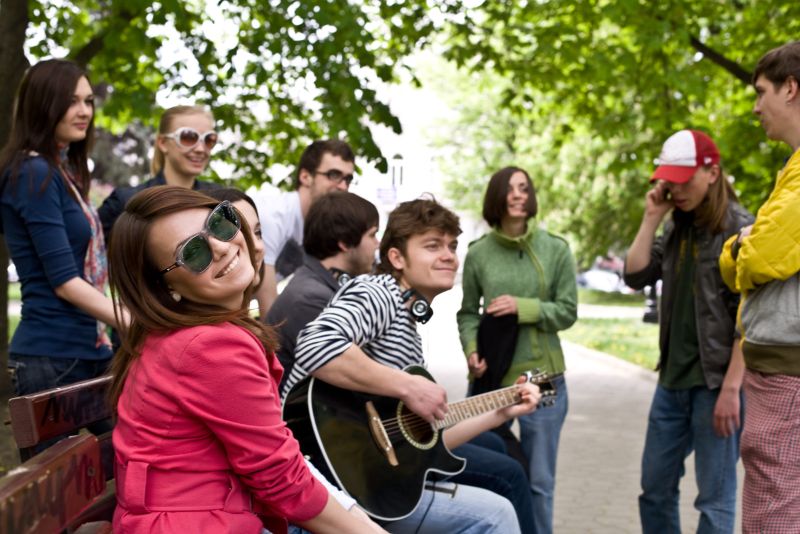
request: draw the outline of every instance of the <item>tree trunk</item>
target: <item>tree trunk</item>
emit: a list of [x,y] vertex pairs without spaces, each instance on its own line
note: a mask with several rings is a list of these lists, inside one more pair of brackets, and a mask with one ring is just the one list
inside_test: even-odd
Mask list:
[[[30,64],[24,54],[25,33],[28,23],[28,0],[0,0],[0,81],[0,146],[4,146],[9,136],[16,92],[23,75]],[[11,391],[9,376],[6,370],[8,358],[8,279],[6,273],[0,273],[0,396],[7,397]],[[4,237],[0,234],[0,269],[5,270],[9,259]]]

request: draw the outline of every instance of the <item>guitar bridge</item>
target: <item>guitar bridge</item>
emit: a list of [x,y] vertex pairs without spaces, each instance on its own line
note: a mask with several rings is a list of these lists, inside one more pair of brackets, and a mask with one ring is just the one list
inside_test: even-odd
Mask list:
[[375,407],[372,401],[368,401],[365,406],[368,417],[370,431],[375,442],[386,457],[390,465],[397,467],[399,464],[393,447]]

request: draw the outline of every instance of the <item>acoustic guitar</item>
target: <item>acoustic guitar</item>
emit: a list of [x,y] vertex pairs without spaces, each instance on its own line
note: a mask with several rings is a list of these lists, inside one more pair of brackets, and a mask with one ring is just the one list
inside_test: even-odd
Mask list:
[[[519,403],[521,399],[515,385],[448,404],[448,412],[444,419],[431,424],[412,412],[396,398],[365,394],[342,389],[310,376],[295,386],[287,396],[283,409],[283,417],[299,443],[302,453],[328,478],[356,500],[367,513],[376,519],[387,520],[401,519],[413,513],[419,503],[428,475],[440,479],[460,473],[464,469],[466,461],[453,455],[443,443],[442,431],[457,423],[487,412]],[[555,389],[551,382],[554,376],[529,371],[526,375],[529,382],[539,385],[543,396],[539,406],[547,406],[554,401]],[[406,372],[433,380],[432,376],[422,367],[413,365],[406,368]]]

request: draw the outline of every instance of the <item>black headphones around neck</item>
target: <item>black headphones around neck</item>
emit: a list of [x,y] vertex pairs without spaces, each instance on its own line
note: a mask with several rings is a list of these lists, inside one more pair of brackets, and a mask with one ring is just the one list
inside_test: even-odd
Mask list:
[[414,298],[409,310],[413,318],[418,322],[424,324],[429,321],[433,314],[433,310],[427,300],[413,288],[410,288],[402,293],[401,297],[402,303],[405,303],[412,298]]
[[337,281],[340,288],[345,285],[354,278],[347,272],[334,267],[329,269],[329,270]]

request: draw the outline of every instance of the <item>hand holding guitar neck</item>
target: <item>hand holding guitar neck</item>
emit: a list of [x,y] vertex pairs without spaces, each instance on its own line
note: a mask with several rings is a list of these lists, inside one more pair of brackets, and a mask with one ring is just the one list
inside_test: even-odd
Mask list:
[[521,375],[516,382],[520,399],[519,403],[507,407],[500,410],[501,414],[508,420],[514,418],[530,413],[536,410],[542,397],[542,393],[537,385],[530,383],[525,375]]

